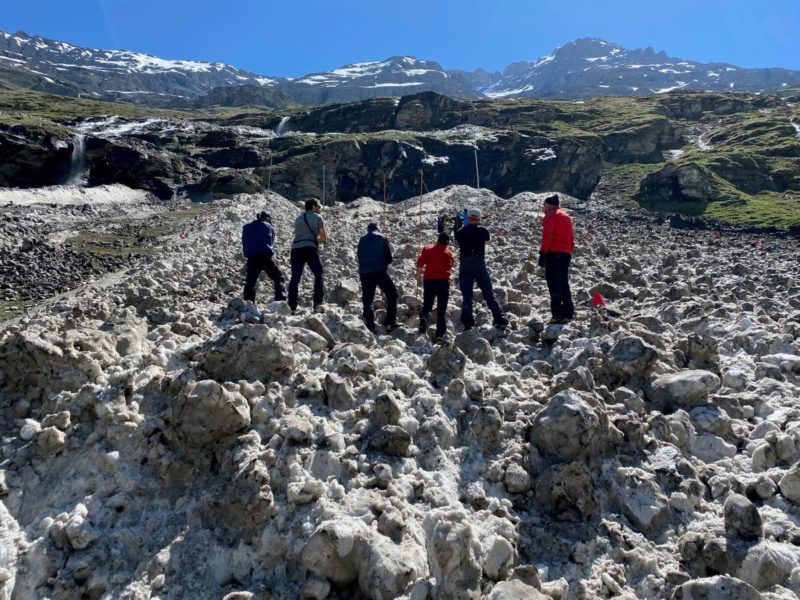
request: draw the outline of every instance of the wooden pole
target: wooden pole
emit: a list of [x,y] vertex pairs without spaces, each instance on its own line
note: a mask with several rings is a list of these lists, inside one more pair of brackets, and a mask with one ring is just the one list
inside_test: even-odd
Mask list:
[[268,175],[268,180],[267,191],[269,195],[271,188],[271,173],[272,169],[273,157],[272,152],[270,152],[270,159]]
[[[421,252],[422,224],[422,205],[423,199],[422,197],[423,193],[424,179],[423,181],[424,173],[421,168],[419,171],[420,177],[420,184],[419,207],[418,217],[417,236],[417,257]],[[419,280],[415,275],[416,287],[416,291],[415,295],[418,306],[420,302]]]
[[478,161],[477,148],[475,148],[474,151],[475,164],[476,176],[476,185],[477,189],[480,189],[480,181],[479,168]]
[[387,202],[386,189],[387,183],[386,174],[383,177],[383,210],[381,228],[386,234],[386,214]]

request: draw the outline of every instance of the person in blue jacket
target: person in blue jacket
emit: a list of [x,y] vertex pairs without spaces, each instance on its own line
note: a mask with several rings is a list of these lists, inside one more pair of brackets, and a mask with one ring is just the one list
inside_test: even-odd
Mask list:
[[274,300],[279,301],[286,300],[285,277],[273,260],[274,252],[275,229],[271,222],[271,217],[268,212],[262,211],[257,214],[255,220],[243,226],[242,235],[243,253],[247,260],[246,269],[246,279],[243,296],[244,300],[255,302],[256,288],[259,276],[264,270],[274,283]]
[[369,223],[367,233],[358,242],[357,253],[362,291],[363,315],[366,326],[371,332],[375,333],[375,320],[372,306],[375,294],[376,288],[380,288],[386,296],[386,316],[385,327],[387,334],[397,327],[396,318],[398,293],[395,285],[388,274],[388,266],[393,260],[390,246],[387,239],[379,232],[377,223]]

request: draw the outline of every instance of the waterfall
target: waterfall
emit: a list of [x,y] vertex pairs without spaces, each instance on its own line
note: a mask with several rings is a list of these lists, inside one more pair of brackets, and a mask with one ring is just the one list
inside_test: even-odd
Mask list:
[[75,135],[73,139],[73,147],[70,165],[70,171],[67,180],[67,185],[75,185],[82,186],[86,184],[86,163],[85,148],[87,135],[82,132]]
[[795,128],[796,134],[799,139],[800,137],[800,125],[799,125],[792,120],[790,120],[791,125]]
[[288,122],[289,122],[290,118],[289,116],[283,116],[275,131],[276,134],[280,136],[284,134],[286,130]]

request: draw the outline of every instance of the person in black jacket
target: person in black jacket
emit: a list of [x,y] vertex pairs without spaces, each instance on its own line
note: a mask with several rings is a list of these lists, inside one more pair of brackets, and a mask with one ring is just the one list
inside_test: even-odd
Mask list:
[[462,295],[462,304],[461,321],[465,331],[471,329],[475,326],[473,311],[473,288],[476,283],[481,291],[484,299],[493,316],[493,323],[496,328],[505,329],[510,323],[505,317],[494,294],[490,277],[485,264],[485,245],[490,241],[490,235],[488,230],[480,224],[482,214],[479,209],[474,208],[469,210],[467,217],[468,223],[454,234],[460,249],[459,284]]
[[380,234],[377,223],[369,223],[367,233],[358,242],[357,253],[362,291],[363,315],[366,326],[371,332],[375,333],[375,323],[372,305],[377,287],[385,293],[387,306],[385,326],[387,334],[397,327],[396,319],[398,294],[395,286],[388,274],[388,266],[393,260],[390,245],[384,236]]
[[257,214],[255,220],[243,226],[242,237],[243,253],[247,260],[246,269],[246,279],[243,296],[244,300],[255,302],[256,290],[258,279],[263,270],[272,279],[274,286],[274,297],[276,301],[286,300],[285,277],[273,260],[274,252],[275,230],[271,222],[271,216],[266,212],[262,211]]

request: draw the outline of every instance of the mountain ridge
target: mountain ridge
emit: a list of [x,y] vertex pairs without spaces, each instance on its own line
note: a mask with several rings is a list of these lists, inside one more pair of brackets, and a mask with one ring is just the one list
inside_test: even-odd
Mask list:
[[[303,106],[358,101],[378,97],[395,97],[430,91],[457,98],[492,98],[515,97],[576,99],[612,95],[644,95],[677,90],[765,92],[800,85],[800,71],[778,68],[744,68],[725,62],[704,63],[675,57],[649,47],[630,50],[601,38],[581,38],[568,42],[535,61],[520,60],[509,64],[502,71],[446,69],[438,62],[407,55],[395,55],[382,60],[351,63],[331,70],[314,72],[295,78],[259,75],[221,62],[169,59],[128,50],[105,50],[85,48],[23,32],[11,34],[0,30],[0,79],[22,87],[68,95],[163,107],[210,106],[222,99],[224,106],[240,106],[250,103],[271,108],[284,108],[289,101]],[[253,86],[276,92],[255,95]],[[217,88],[229,88],[224,93]]]

